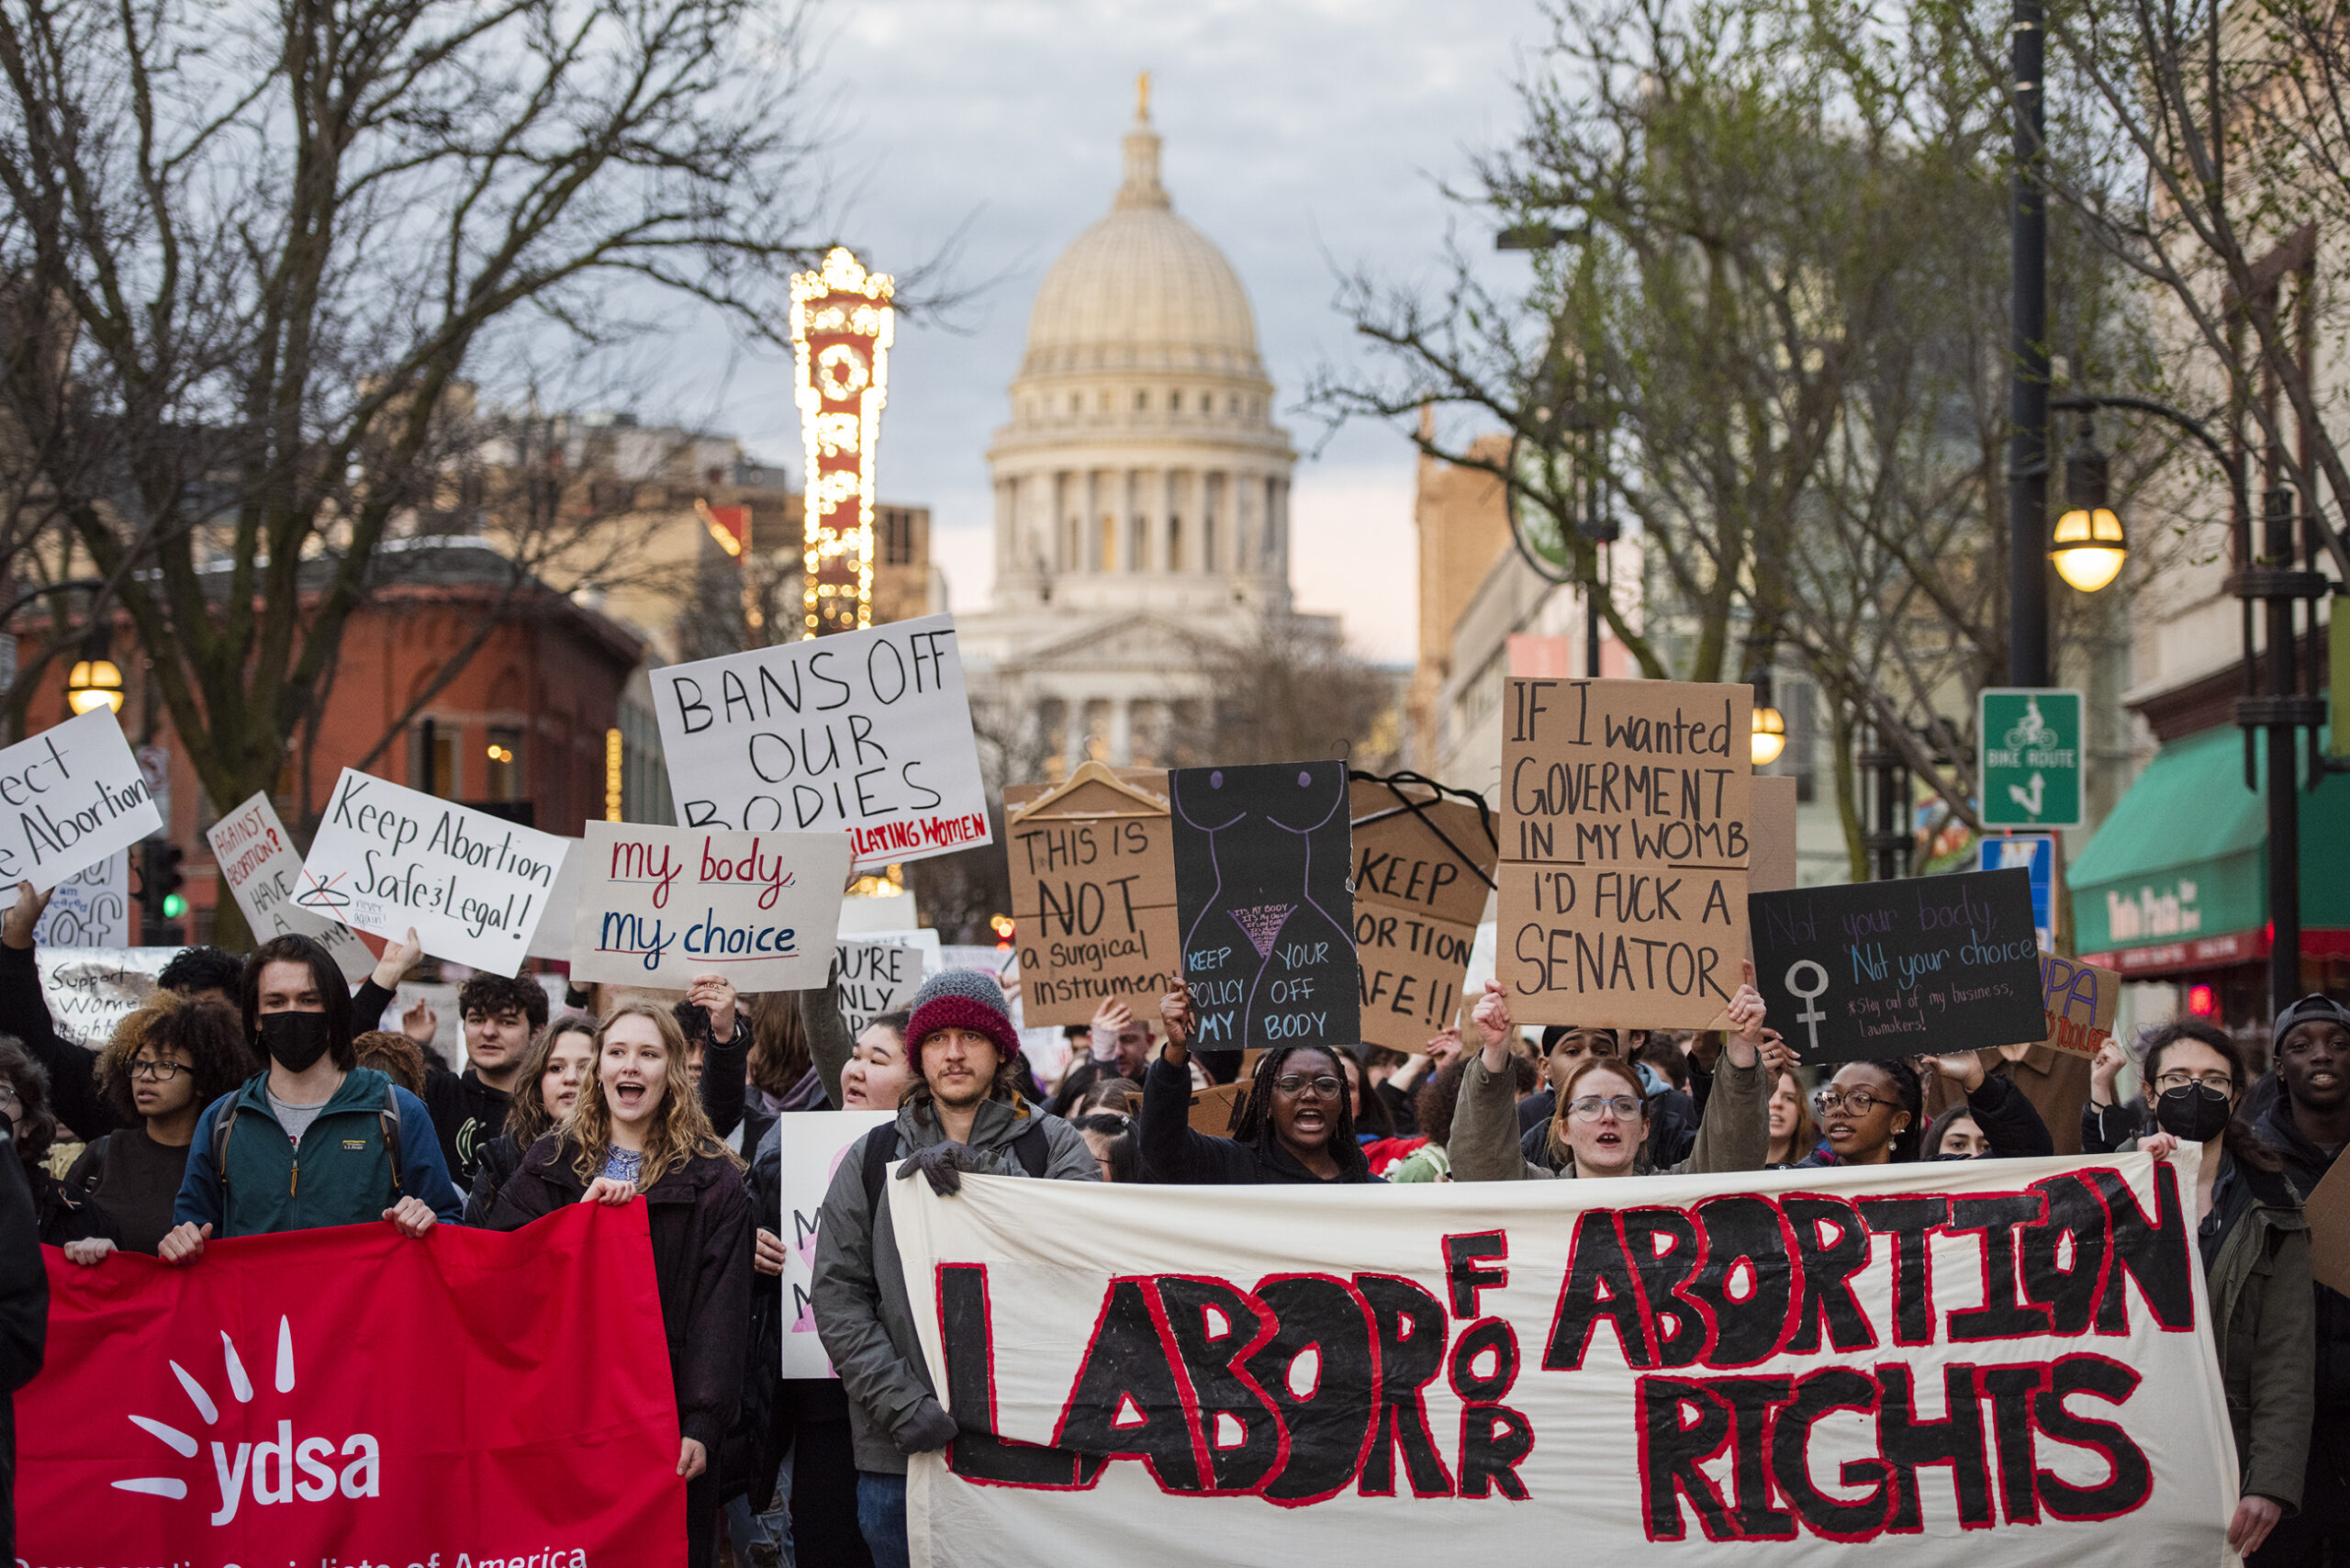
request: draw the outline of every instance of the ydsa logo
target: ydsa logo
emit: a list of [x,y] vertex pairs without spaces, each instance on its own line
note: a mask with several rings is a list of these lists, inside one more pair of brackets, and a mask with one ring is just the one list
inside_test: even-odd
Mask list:
[[[297,1438],[291,1418],[279,1418],[274,1439],[229,1443],[203,1434],[220,1421],[223,1406],[205,1382],[174,1360],[167,1363],[193,1413],[169,1408],[165,1417],[132,1413],[127,1418],[184,1462],[196,1461],[197,1501],[207,1495],[200,1462],[207,1449],[211,1465],[210,1492],[218,1495],[209,1520],[215,1527],[229,1524],[246,1501],[263,1506],[379,1496],[381,1464],[377,1439],[363,1432],[337,1441],[326,1437]],[[113,1489],[173,1500],[189,1499],[192,1488],[184,1463],[166,1467],[181,1473],[137,1476],[112,1481]],[[240,1405],[252,1405],[256,1392],[235,1341],[225,1330],[219,1335],[226,1395]],[[289,1321],[281,1316],[276,1338],[274,1388],[280,1394],[293,1394],[297,1385],[296,1356]]]

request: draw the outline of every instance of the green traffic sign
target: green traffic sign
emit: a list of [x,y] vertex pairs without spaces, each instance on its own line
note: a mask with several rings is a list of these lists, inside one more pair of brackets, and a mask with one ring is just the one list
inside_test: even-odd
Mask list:
[[2082,823],[2086,748],[2084,698],[2078,689],[1986,689],[1979,695],[1979,810],[1986,827],[2079,827]]

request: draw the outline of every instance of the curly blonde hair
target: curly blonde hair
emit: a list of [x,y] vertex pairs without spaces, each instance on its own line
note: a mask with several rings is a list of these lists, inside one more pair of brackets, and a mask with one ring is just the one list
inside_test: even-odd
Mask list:
[[645,1139],[644,1161],[637,1184],[640,1191],[650,1190],[670,1170],[696,1158],[725,1158],[741,1170],[744,1162],[720,1140],[703,1108],[686,1069],[688,1046],[682,1030],[668,1010],[644,1002],[622,1002],[600,1021],[594,1033],[597,1072],[556,1132],[573,1150],[572,1170],[588,1182],[595,1182],[611,1148],[611,1116],[600,1080],[600,1060],[609,1033],[621,1019],[634,1016],[651,1020],[662,1040],[666,1065],[663,1093]]

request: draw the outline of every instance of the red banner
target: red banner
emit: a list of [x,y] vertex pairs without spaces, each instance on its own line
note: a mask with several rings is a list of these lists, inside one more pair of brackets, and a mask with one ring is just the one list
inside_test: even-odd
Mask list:
[[97,1563],[169,1563],[188,1568],[295,1562],[666,1568],[684,1562],[684,1484],[675,1476],[679,1436],[643,1204],[576,1206],[512,1236],[442,1226],[417,1242],[381,1224],[215,1243],[185,1269],[121,1253],[89,1270],[46,1248],[52,1303],[45,1372],[17,1396],[18,1561],[34,1568]]

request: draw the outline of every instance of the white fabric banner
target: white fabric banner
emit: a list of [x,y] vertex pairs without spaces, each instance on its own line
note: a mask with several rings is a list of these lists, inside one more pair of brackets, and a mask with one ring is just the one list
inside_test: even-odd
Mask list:
[[788,1114],[782,1124],[786,1135],[779,1140],[781,1214],[774,1227],[785,1243],[785,1261],[780,1279],[787,1316],[782,1338],[781,1376],[788,1378],[830,1378],[835,1375],[819,1338],[810,1299],[821,1209],[840,1159],[866,1131],[894,1122],[895,1111],[826,1111]]
[[847,840],[842,833],[738,833],[589,821],[580,848],[570,973],[575,981],[682,989],[699,972],[722,972],[744,992],[804,989],[823,984],[834,964],[833,949],[849,860]]
[[428,954],[510,978],[519,972],[567,847],[564,839],[345,767],[301,868],[297,905],[390,941],[400,941],[412,926]]
[[666,762],[681,826],[767,831],[846,829],[857,868],[867,870],[990,843],[991,830],[951,615],[938,614],[656,669],[651,678]]
[[341,972],[354,986],[371,972],[377,959],[348,926],[297,906],[294,901],[300,883],[302,861],[265,791],[257,792],[221,818],[206,834],[221,874],[257,942],[285,934],[308,935],[320,941],[333,956]]
[[1714,1177],[1375,1188],[1147,1187],[967,1177],[957,1199],[908,1182],[890,1193],[906,1281],[930,1372],[965,1434],[911,1469],[912,1561],[1260,1565],[1500,1562],[1851,1564],[1884,1540],[1908,1563],[2063,1562],[2069,1568],[2221,1563],[2237,1471],[2191,1221],[2192,1170],[2133,1155],[2105,1160],[1991,1160]]
[[184,949],[172,947],[53,948],[43,946],[34,951],[43,995],[58,1036],[94,1051],[104,1048],[120,1019],[139,1007],[155,988],[160,972]]
[[34,931],[36,947],[126,947],[129,942],[129,851],[126,849],[87,867],[59,883]]
[[84,868],[159,831],[164,823],[115,715],[103,706],[66,721],[0,752],[0,887],[29,880],[37,890],[47,890]]

